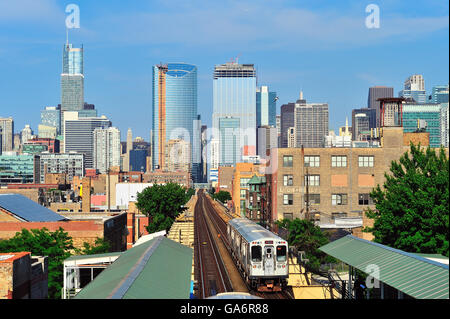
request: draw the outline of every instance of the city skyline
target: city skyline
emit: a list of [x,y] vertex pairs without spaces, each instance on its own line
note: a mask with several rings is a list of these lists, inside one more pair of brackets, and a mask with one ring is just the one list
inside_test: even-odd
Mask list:
[[[180,16],[174,2],[160,6],[157,11],[152,10],[153,4],[134,4],[124,10],[117,2],[104,6],[80,1],[79,5],[81,17],[81,28],[69,30],[69,42],[84,48],[85,100],[95,104],[100,115],[105,115],[122,131],[122,141],[128,127],[133,127],[135,135],[149,140],[151,125],[151,67],[161,61],[177,61],[196,65],[198,69],[198,114],[205,114],[201,122],[211,128],[212,100],[212,73],[215,65],[239,58],[239,63],[251,63],[255,65],[259,85],[267,85],[279,95],[276,114],[280,114],[280,106],[294,100],[301,89],[310,100],[328,102],[330,110],[330,129],[337,130],[351,114],[352,108],[365,108],[368,87],[379,85],[393,87],[395,92],[400,91],[406,78],[414,74],[422,74],[425,80],[427,95],[431,94],[431,87],[448,83],[448,18],[440,13],[448,11],[448,5],[440,2],[422,3],[420,12],[406,4],[380,4],[381,26],[379,30],[367,29],[363,22],[366,17],[365,4],[321,4],[305,3],[300,6],[289,1],[278,3],[267,2],[266,6],[227,2],[243,16],[258,13],[267,15],[271,8],[277,10],[267,23],[272,26],[279,22],[275,31],[279,31],[290,22],[283,24],[278,20],[283,13],[292,24],[297,23],[295,17],[309,17],[312,25],[318,26],[316,38],[308,31],[302,29],[296,34],[304,45],[300,45],[292,32],[279,38],[272,32],[262,33],[247,44],[244,39],[254,35],[253,28],[259,24],[252,19],[247,30],[230,46],[233,31],[243,26],[226,13],[221,21],[225,24],[236,22],[236,27],[221,32],[224,44],[218,43],[212,35],[200,28],[205,22],[201,18],[181,33],[187,37],[176,38],[169,30],[160,31],[168,36],[166,42],[152,30],[145,31],[145,15],[155,18]],[[28,123],[36,133],[41,110],[48,106],[57,105],[60,100],[61,48],[66,38],[64,5],[47,0],[37,8],[30,1],[1,3],[0,24],[19,25],[14,42],[9,36],[10,30],[0,31],[2,43],[0,47],[1,71],[10,74],[10,78],[1,80],[0,86],[4,88],[4,104],[1,108],[1,117],[14,117],[16,133]],[[137,21],[113,33],[101,23],[111,22],[111,15],[117,13],[117,22],[135,16]],[[27,95],[17,93],[23,88],[18,81],[26,76],[34,86],[27,86]],[[201,11],[213,13],[222,9],[223,4],[206,4]],[[436,59],[420,59],[430,44],[436,53]],[[183,9],[188,17],[195,13],[192,5],[183,4]],[[34,15],[18,9],[20,5],[36,9]],[[207,36],[191,43],[196,32]],[[128,40],[124,36],[125,31],[135,35]],[[414,48],[405,55],[404,51],[409,45]],[[384,51],[389,52],[390,58],[386,63]],[[340,22],[346,19],[351,21],[350,26]],[[331,18],[326,21],[320,19],[328,14]],[[333,34],[339,41],[329,41]],[[126,52],[128,58],[118,59]],[[131,111],[124,114],[124,106]],[[136,119],[136,111],[143,115]],[[256,44],[256,39],[267,45]],[[210,32],[218,30],[215,24]],[[420,28],[413,24],[420,21]],[[20,64],[15,61],[27,61]]]

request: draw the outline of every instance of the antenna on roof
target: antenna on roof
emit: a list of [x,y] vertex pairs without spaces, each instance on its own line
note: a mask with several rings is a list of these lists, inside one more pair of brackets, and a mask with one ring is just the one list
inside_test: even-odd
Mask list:
[[69,31],[68,30],[70,29],[66,28],[66,44],[68,47],[69,43],[68,35]]

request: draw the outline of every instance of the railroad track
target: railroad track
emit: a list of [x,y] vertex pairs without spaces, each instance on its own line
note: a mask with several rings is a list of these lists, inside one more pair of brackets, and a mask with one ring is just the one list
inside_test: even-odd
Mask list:
[[205,200],[203,196],[199,196],[197,203],[195,208],[196,212],[194,216],[195,238],[195,249],[197,269],[197,297],[202,299],[220,293],[232,291],[232,286],[222,259],[215,241],[210,229],[211,220],[205,214]]
[[[199,199],[202,198],[204,206],[205,206],[208,213],[211,218],[212,223],[216,229],[219,234],[222,241],[227,248],[230,253],[230,247],[228,242],[227,233],[227,223],[219,214],[214,207],[211,201],[207,196],[202,193],[199,197]],[[266,299],[294,299],[292,292],[287,289],[286,291],[278,292],[265,293],[252,290],[246,282],[244,277],[241,272],[239,272],[249,291],[253,295]],[[232,218],[230,214],[230,219]]]

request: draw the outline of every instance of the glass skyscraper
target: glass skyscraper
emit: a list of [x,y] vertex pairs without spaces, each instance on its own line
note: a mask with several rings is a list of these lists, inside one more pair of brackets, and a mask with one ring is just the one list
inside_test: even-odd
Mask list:
[[[212,139],[218,139],[221,144],[223,140],[220,136],[220,119],[232,118],[239,123],[240,138],[232,151],[229,147],[219,146],[219,154],[215,155],[220,157],[219,165],[225,164],[222,160],[228,161],[229,158],[234,158],[233,162],[228,164],[234,164],[242,160],[242,156],[251,155],[256,155],[256,131],[257,127],[256,96],[256,71],[253,64],[228,63],[215,66],[213,81],[213,126]],[[213,161],[218,159],[210,159]]]
[[438,148],[441,144],[441,104],[427,103],[407,103],[403,105],[403,126],[404,132],[415,132],[418,128],[418,120],[425,120],[427,125],[426,129],[425,131],[430,133],[429,142],[431,147]]
[[[182,139],[190,143],[191,147],[191,154],[198,151],[193,149],[192,145],[200,145],[192,140],[198,136],[194,132],[194,128],[197,117],[197,66],[184,63],[170,63],[162,65],[157,65],[153,66],[153,79],[152,84],[153,88],[152,101],[153,132],[152,149],[152,155],[153,169],[167,170],[167,166],[165,162],[166,145],[169,140]],[[199,177],[193,172],[193,180],[196,181]],[[192,154],[191,156],[192,160],[196,159]]]
[[61,110],[60,106],[47,106],[44,111],[43,109],[41,112],[41,124],[47,126],[51,127],[55,127],[58,135],[61,133]]
[[262,86],[257,88],[256,89],[256,101],[257,123],[257,127],[266,126],[271,126],[276,127],[276,92],[270,92],[268,86]]
[[61,79],[61,90],[62,88],[61,107],[61,111],[75,111],[82,110],[84,105],[84,81],[83,58],[83,47],[79,48],[74,48],[72,44],[64,44],[63,53],[63,61]]

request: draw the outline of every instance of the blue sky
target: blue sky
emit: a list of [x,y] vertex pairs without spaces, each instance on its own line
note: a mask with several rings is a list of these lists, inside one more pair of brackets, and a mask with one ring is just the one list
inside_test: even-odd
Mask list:
[[[297,100],[301,88],[308,102],[329,102],[330,114],[330,129],[335,129],[344,124],[347,116],[351,122],[351,109],[367,106],[368,87],[376,85],[393,86],[396,96],[409,74],[424,74],[427,93],[435,85],[449,83],[449,6],[447,0],[387,1],[327,1],[319,0],[297,1],[283,0],[271,1],[259,0],[219,1],[197,0],[118,1],[82,0],[61,1],[53,0],[0,0],[0,116],[13,116],[17,133],[28,123],[37,132],[41,110],[46,106],[60,104],[60,82],[62,47],[66,40],[65,9],[68,4],[77,4],[80,9],[80,29],[72,29],[69,33],[70,42],[77,46],[83,43],[85,50],[85,101],[92,103],[120,129],[124,141],[128,127],[133,127],[133,136],[141,136],[148,141],[151,127],[151,66],[163,62],[184,62],[198,65],[198,109],[203,121],[210,126],[212,113],[212,73],[215,64],[221,64],[239,56],[239,63],[254,63],[257,69],[258,84],[267,85],[279,95],[277,114],[282,104]],[[380,29],[368,29],[364,22],[369,14],[364,11],[368,4],[376,4],[380,9]]]

